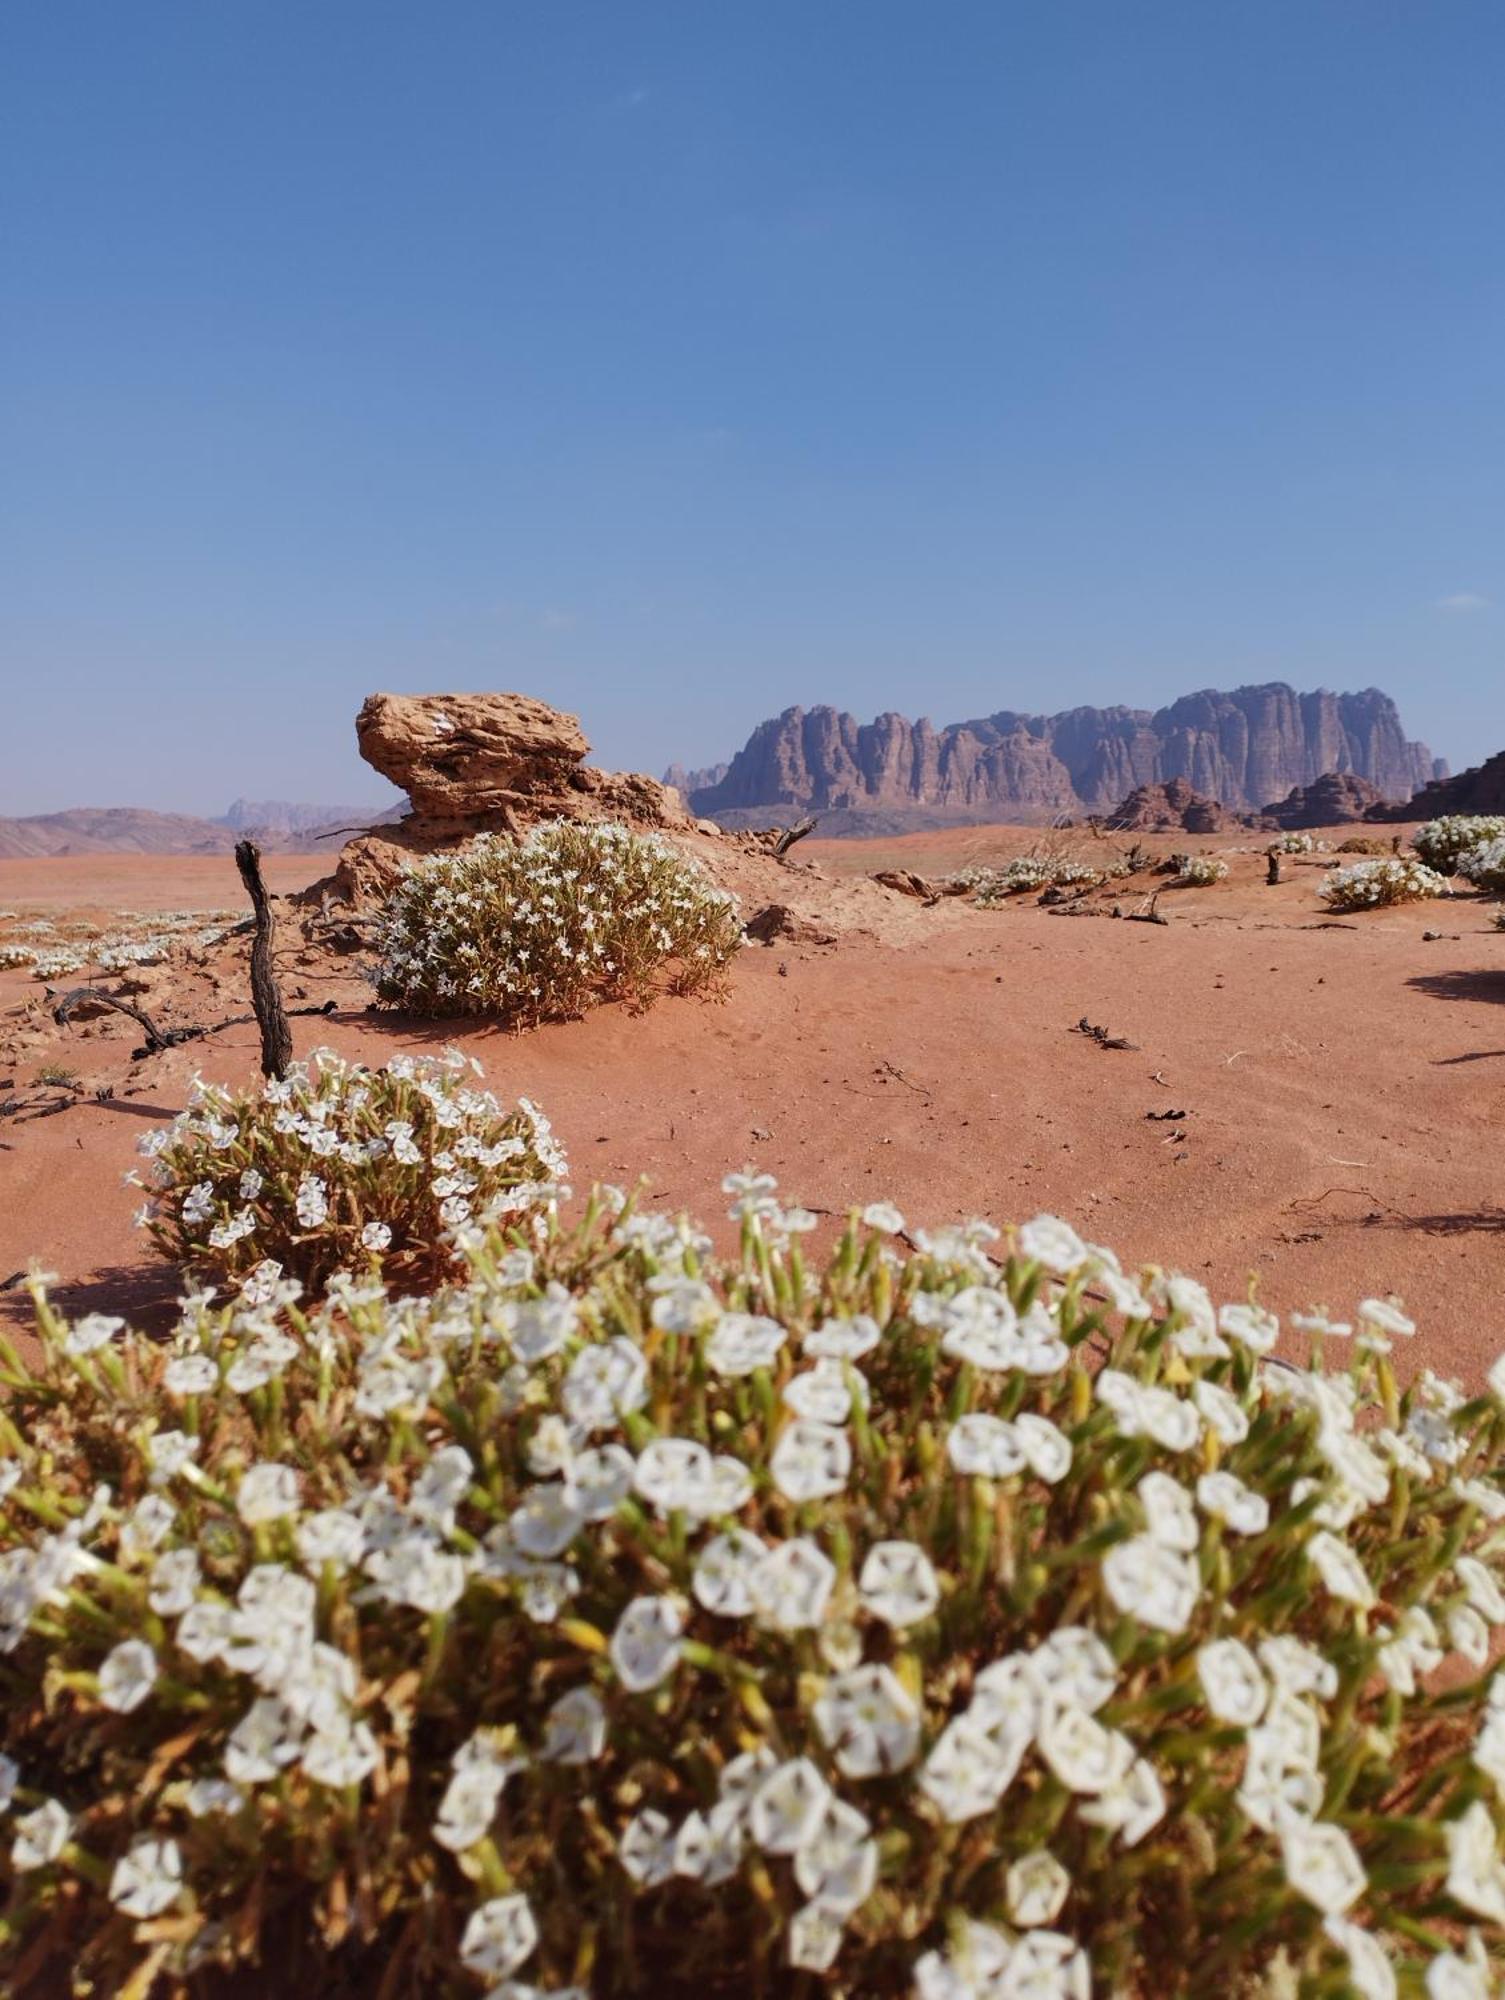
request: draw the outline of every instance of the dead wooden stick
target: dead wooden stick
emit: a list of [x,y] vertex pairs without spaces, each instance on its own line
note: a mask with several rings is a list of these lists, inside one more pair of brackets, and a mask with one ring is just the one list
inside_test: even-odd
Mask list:
[[1267,851],[1267,886],[1280,885],[1282,878],[1282,869],[1281,850],[1276,846],[1271,846]]
[[773,852],[775,858],[782,858],[794,844],[814,831],[818,823],[818,815],[810,815],[784,830],[775,844]]
[[253,1006],[260,1031],[263,1075],[270,1079],[283,1079],[293,1057],[293,1039],[273,968],[273,947],[275,920],[260,868],[260,851],[254,842],[248,840],[237,843],[234,853],[238,870],[251,900],[255,919],[255,930],[250,963]]
[[66,1025],[77,1008],[86,1002],[118,1011],[133,1019],[145,1030],[147,1037],[144,1053],[156,1053],[173,1045],[174,1031],[163,1032],[144,1010],[97,987],[83,986],[69,991],[60,998],[52,1010],[54,1020],[60,1025]]

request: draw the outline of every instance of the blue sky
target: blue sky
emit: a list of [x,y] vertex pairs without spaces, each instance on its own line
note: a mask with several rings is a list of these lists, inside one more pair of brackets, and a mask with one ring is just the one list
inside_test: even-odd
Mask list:
[[1165,700],[1195,687],[1264,679],[1393,691],[1409,728],[1459,765],[1505,746],[1505,120],[1499,114],[1505,19],[1497,0],[715,0],[402,0],[19,0],[0,23],[0,655],[1,813],[110,802],[219,811],[234,794],[347,801],[379,792],[354,753],[353,714],[367,691],[518,687],[579,711],[601,762],[654,769],[726,756],[760,718],[798,700],[955,719],[1000,708]]

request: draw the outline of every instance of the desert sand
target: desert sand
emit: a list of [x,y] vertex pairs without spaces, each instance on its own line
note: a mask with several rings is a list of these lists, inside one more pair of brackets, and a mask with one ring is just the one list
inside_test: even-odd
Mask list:
[[[991,911],[949,900],[929,906],[862,881],[874,869],[908,867],[930,876],[1019,852],[1040,837],[1026,828],[975,828],[875,842],[804,842],[782,873],[805,934],[746,947],[723,1006],[668,998],[642,1018],[605,1006],[583,1020],[513,1036],[483,1022],[418,1022],[372,1006],[357,960],[305,952],[289,931],[281,969],[290,1004],[335,1003],[329,1017],[294,1021],[300,1055],[323,1042],[373,1065],[397,1050],[454,1043],[480,1059],[496,1091],[539,1101],[569,1149],[575,1185],[643,1180],[652,1203],[720,1221],[724,1173],[751,1164],[776,1174],[787,1195],[833,1217],[880,1195],[898,1202],[914,1230],[975,1214],[1001,1225],[1050,1209],[1131,1260],[1176,1264],[1228,1299],[1257,1291],[1277,1311],[1399,1293],[1421,1321],[1414,1360],[1472,1383],[1505,1344],[1505,1232],[1496,1141],[1505,1064],[1505,939],[1474,895],[1333,921],[1317,899],[1325,856],[1289,858],[1283,883],[1267,888],[1258,834],[1229,842],[1153,837],[1155,852],[1191,845],[1229,860],[1227,882],[1161,895],[1165,926],[1055,913],[1028,899]],[[122,1183],[142,1132],[182,1108],[193,1072],[234,1082],[255,1076],[257,1031],[248,1025],[132,1063],[136,1026],[118,1016],[56,1028],[34,977],[0,972],[0,1096],[27,1084],[50,1062],[75,1069],[86,1097],[58,1116],[0,1122],[0,1279],[39,1262],[70,1309],[134,1310],[160,1323],[175,1286],[130,1223],[137,1197]],[[232,859],[112,856],[0,864],[0,908],[32,914],[242,906]],[[249,1006],[222,965],[166,989],[148,973],[142,1003],[169,1023],[220,1018]],[[319,857],[271,857],[268,876],[284,895],[324,871]],[[1106,1049],[1077,1028],[1084,1019],[1134,1046]],[[11,1325],[26,1324],[24,1294],[0,1294]],[[1139,877],[1117,899],[1125,911],[1143,906]]]

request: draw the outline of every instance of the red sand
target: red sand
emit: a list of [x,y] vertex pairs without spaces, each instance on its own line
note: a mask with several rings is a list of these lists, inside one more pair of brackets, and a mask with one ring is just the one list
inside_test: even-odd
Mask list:
[[[1252,834],[1227,884],[1162,896],[1168,927],[1053,915],[1030,904],[991,912],[894,900],[887,941],[849,932],[833,947],[748,947],[725,1008],[669,999],[640,1019],[613,1008],[526,1035],[368,1014],[352,962],[287,968],[288,985],[340,1003],[330,1020],[295,1022],[300,1054],[322,1041],[375,1064],[397,1049],[459,1041],[502,1095],[530,1094],[548,1111],[569,1150],[576,1184],[645,1175],[653,1202],[720,1221],[722,1174],[750,1162],[777,1174],[788,1196],[832,1212],[885,1195],[918,1227],[976,1213],[1001,1223],[1054,1209],[1128,1258],[1176,1264],[1233,1298],[1257,1275],[1262,1299],[1281,1310],[1397,1291],[1423,1321],[1414,1359],[1473,1380],[1505,1344],[1505,1220],[1497,1162],[1505,1051],[1505,939],[1473,896],[1324,924],[1317,865],[1300,862],[1271,890]],[[235,1080],[255,1073],[256,1031],[244,1027],[125,1069],[131,1026],[110,1022],[1,1059],[0,1080],[28,1081],[46,1058],[120,1080],[115,1101],[0,1131],[0,1278],[37,1258],[73,1306],[134,1305],[172,1290],[129,1226],[136,1195],[119,1185],[141,1131],[179,1109],[192,1071]],[[114,856],[0,864],[0,906],[239,904],[232,863]],[[870,843],[806,843],[798,853],[844,875],[897,864],[937,873],[961,859],[1018,851],[1037,837],[1022,829],[977,829]],[[272,880],[283,889],[322,871],[316,858],[271,857]],[[34,980],[1,974],[0,1010],[40,994]],[[1073,1028],[1084,1017],[1137,1046],[1106,1051]],[[237,992],[210,1003],[226,1014],[246,1004]],[[1184,1108],[1182,1122],[1146,1117]]]

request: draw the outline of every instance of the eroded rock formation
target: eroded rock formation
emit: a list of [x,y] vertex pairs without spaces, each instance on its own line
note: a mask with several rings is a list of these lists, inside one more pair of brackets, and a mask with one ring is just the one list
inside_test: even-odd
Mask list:
[[1505,814],[1505,752],[1500,752],[1480,765],[1427,784],[1402,805],[1386,806],[1370,810],[1369,818],[1390,820],[1425,820],[1448,814]]
[[584,763],[589,747],[577,718],[520,693],[370,697],[357,716],[358,745],[365,760],[408,794],[414,811],[389,827],[358,837],[343,848],[334,880],[307,893],[314,898],[327,893],[358,905],[384,894],[410,860],[448,848],[481,831],[523,832],[542,819],[617,820],[648,827],[691,831],[695,824],[678,793],[646,775],[608,773]]
[[1228,813],[1217,801],[1200,795],[1185,779],[1173,779],[1165,783],[1141,786],[1132,791],[1102,822],[1111,831],[1184,831],[1201,834],[1215,834],[1238,824],[1236,817]]
[[888,712],[867,725],[830,707],[794,708],[759,726],[718,783],[692,793],[693,809],[712,816],[771,808],[1043,820],[1057,815],[1107,811],[1136,788],[1180,779],[1232,812],[1258,812],[1264,803],[1329,772],[1358,774],[1387,797],[1404,798],[1436,773],[1426,746],[1407,740],[1393,701],[1381,692],[1301,694],[1283,684],[1194,693],[1158,711],[1082,708],[1043,718],[1007,711],[940,729]]
[[1327,772],[1310,785],[1294,788],[1284,799],[1265,805],[1264,816],[1283,829],[1294,830],[1329,826],[1362,821],[1386,802],[1378,787],[1353,773]]

